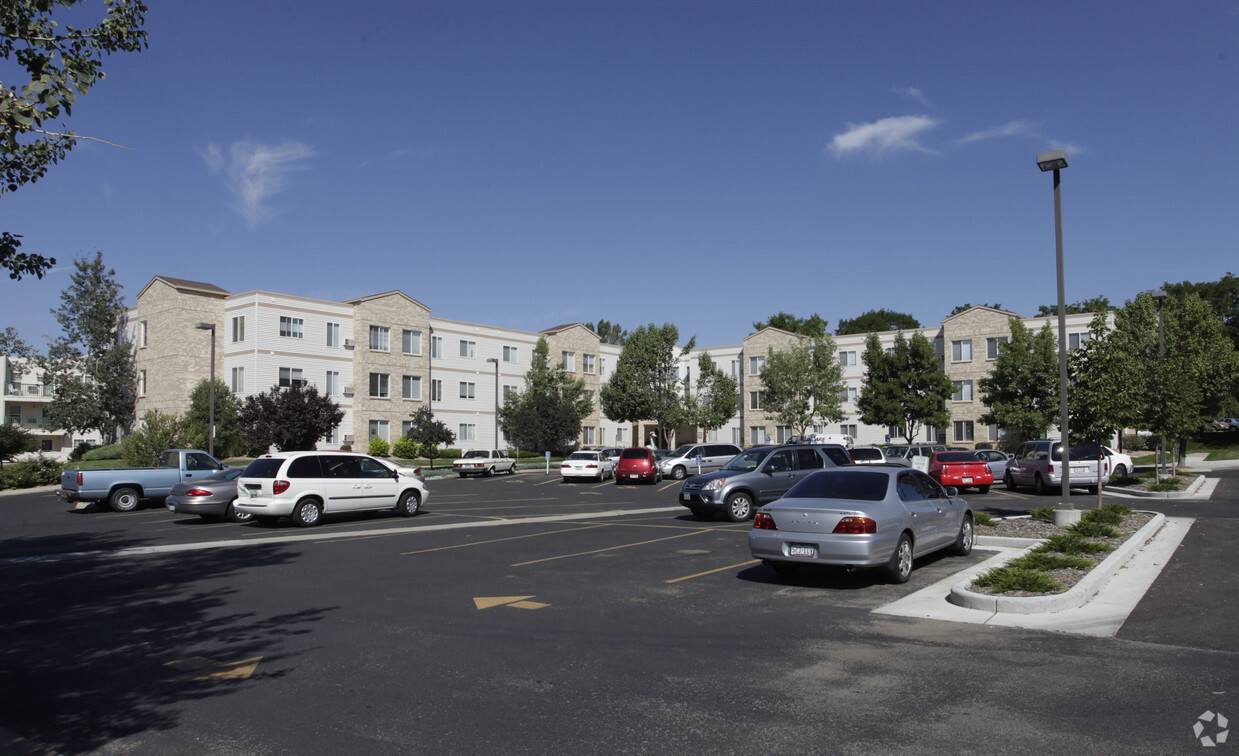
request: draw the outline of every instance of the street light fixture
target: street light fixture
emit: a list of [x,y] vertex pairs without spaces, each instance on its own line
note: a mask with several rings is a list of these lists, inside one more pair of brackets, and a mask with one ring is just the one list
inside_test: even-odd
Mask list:
[[498,421],[499,397],[499,360],[496,358],[487,358],[486,362],[495,364],[495,388],[494,411],[494,445],[492,448],[497,450],[499,446]]
[[199,322],[195,324],[195,329],[207,330],[211,332],[210,366],[209,411],[208,444],[208,453],[214,458],[214,451],[213,444],[215,432],[215,347],[216,328],[215,323]]
[[[1066,168],[1068,164],[1065,152],[1060,149],[1037,154],[1037,164],[1042,172],[1053,171],[1057,283],[1058,342],[1062,481],[1062,500],[1055,514],[1055,524],[1065,524],[1077,521],[1079,517],[1071,503],[1070,494],[1070,447],[1068,423],[1068,378],[1066,348],[1067,337],[1066,330],[1061,202],[1060,170]],[[1071,514],[1058,514],[1061,512],[1071,512]]]
[[[1157,303],[1159,338],[1159,358],[1164,358],[1164,329],[1163,304],[1168,295],[1165,290],[1160,289],[1153,292],[1151,296]],[[1155,475],[1156,482],[1161,483],[1162,469],[1165,464],[1165,441],[1164,434],[1159,434],[1159,452]]]

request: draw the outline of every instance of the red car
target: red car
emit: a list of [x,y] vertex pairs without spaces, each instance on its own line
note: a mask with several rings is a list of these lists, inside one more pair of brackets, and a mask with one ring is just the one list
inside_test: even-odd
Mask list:
[[657,459],[653,451],[643,447],[632,447],[621,451],[615,473],[615,480],[617,485],[623,484],[630,481],[640,481],[655,484],[661,482],[662,478]]
[[931,457],[928,474],[944,486],[953,486],[961,490],[966,487],[973,486],[981,493],[987,493],[994,481],[993,474],[987,463],[980,459],[973,451],[945,451],[934,453]]

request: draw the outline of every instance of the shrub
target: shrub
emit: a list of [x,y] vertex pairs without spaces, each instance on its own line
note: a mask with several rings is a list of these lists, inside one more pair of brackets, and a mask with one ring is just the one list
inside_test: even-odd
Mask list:
[[990,514],[982,512],[974,513],[974,520],[976,525],[987,526],[991,526],[996,523]]
[[1083,535],[1073,531],[1065,534],[1057,534],[1050,537],[1034,549],[1034,552],[1058,552],[1069,555],[1076,555],[1086,553],[1100,553],[1113,550],[1113,546],[1087,541]]
[[0,470],[0,489],[16,489],[55,484],[59,482],[60,476],[64,466],[56,461],[40,455],[34,459],[10,464]]
[[341,451],[352,451],[352,445],[347,443],[341,445],[340,448]]
[[1124,505],[1111,503],[1097,509],[1087,511],[1082,514],[1081,522],[1091,522],[1114,526],[1121,524],[1125,516],[1131,513],[1131,509]]
[[128,466],[157,466],[161,451],[185,447],[186,421],[176,414],[166,414],[156,410],[148,410],[143,416],[141,429],[124,438],[121,445],[124,464]]
[[1036,508],[1029,511],[1029,515],[1034,519],[1041,520],[1048,522],[1053,522],[1053,509],[1048,507],[1044,507],[1042,508]]
[[83,459],[84,454],[94,449],[98,448],[92,441],[80,441],[74,448],[67,459],[70,461],[79,461]]
[[406,459],[413,459],[419,456],[419,445],[406,436],[402,436],[393,443],[391,450],[391,454],[397,458]]
[[1043,573],[1032,569],[1007,566],[989,570],[973,580],[974,586],[990,588],[998,593],[1021,591],[1033,593],[1058,592],[1062,586]]
[[1007,566],[1030,569],[1044,572],[1059,569],[1088,569],[1093,566],[1093,562],[1080,556],[1068,555],[1051,552],[1042,552],[1034,551],[1009,563]]
[[1079,535],[1084,538],[1114,538],[1120,536],[1120,533],[1111,526],[1101,522],[1082,519],[1082,520],[1067,527],[1068,531]]
[[385,440],[377,436],[370,439],[368,453],[372,456],[386,457],[390,452],[390,444]]
[[119,460],[123,458],[123,450],[121,444],[111,444],[92,449],[86,452],[82,455],[82,459],[86,461],[100,461]]
[[1181,477],[1175,476],[1171,476],[1162,479],[1161,483],[1154,483],[1148,486],[1146,490],[1157,492],[1163,492],[1178,491],[1182,489],[1184,481]]

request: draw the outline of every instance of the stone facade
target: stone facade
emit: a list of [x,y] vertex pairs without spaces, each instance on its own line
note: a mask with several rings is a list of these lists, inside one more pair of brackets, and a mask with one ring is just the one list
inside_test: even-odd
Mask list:
[[593,412],[582,421],[583,428],[593,429],[583,433],[586,446],[599,445],[604,418],[601,412],[600,391],[602,383],[600,379],[600,367],[603,351],[600,337],[581,323],[557,327],[541,332],[548,342],[548,361],[551,366],[563,365],[573,377],[582,379],[593,404]]
[[[156,276],[138,295],[138,305],[128,312],[128,326],[136,351],[135,363],[138,373],[138,395],[136,416],[139,423],[147,411],[154,410],[169,414],[183,414],[189,410],[191,392],[199,382],[212,376],[223,377],[224,303],[230,293],[213,285]],[[216,365],[210,365],[212,331],[196,329],[198,322],[215,323]]]
[[[429,343],[431,329],[429,308],[399,291],[348,301],[353,307],[353,325],[355,337],[353,356],[353,375],[356,382],[353,401],[354,448],[364,451],[367,446],[372,420],[387,422],[387,440],[393,441],[402,435],[402,423],[429,399],[431,373]],[[404,331],[416,333],[412,354],[404,351]],[[404,396],[405,376],[416,379],[413,396]],[[385,343],[372,343],[372,329],[379,329],[375,339],[385,339]],[[386,376],[385,381],[371,376]]]
[[761,408],[760,396],[763,386],[755,366],[763,363],[771,350],[778,351],[786,350],[806,337],[772,327],[767,327],[745,338],[743,342],[743,357],[741,367],[740,396],[743,442],[747,445],[764,444],[767,435],[773,443],[778,440],[778,419]]

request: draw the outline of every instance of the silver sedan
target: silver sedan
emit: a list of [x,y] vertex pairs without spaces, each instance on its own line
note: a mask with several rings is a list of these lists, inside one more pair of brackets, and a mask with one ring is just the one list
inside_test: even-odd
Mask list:
[[238,512],[234,507],[234,503],[238,496],[237,479],[246,469],[242,467],[233,467],[216,473],[208,477],[179,483],[174,486],[165,501],[165,505],[168,510],[179,513],[196,514],[205,519],[211,520],[225,518],[233,522],[245,522],[252,518],[250,514]]
[[975,452],[977,456],[987,463],[993,475],[994,481],[997,483],[1004,479],[1007,466],[1010,456],[1002,451],[990,449],[980,449]]
[[944,488],[923,472],[909,468],[865,466],[827,469],[805,477],[778,500],[759,509],[748,537],[751,554],[783,576],[791,576],[803,564],[818,564],[862,568],[880,567],[889,581],[901,584],[909,579],[914,559],[947,547],[960,556],[969,554],[974,540],[973,515],[966,501],[956,496],[955,488]]

